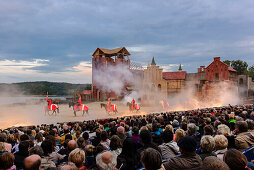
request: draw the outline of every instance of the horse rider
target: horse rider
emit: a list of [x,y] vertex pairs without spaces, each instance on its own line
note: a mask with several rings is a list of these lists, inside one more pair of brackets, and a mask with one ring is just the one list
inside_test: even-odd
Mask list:
[[134,110],[135,108],[135,101],[133,97],[132,103],[131,101],[132,105],[131,109]]
[[109,112],[110,110],[110,108],[112,104],[110,103],[112,102],[110,98],[108,98],[107,109]]
[[81,96],[79,96],[79,99],[76,103],[77,107],[77,111],[80,111],[81,101]]

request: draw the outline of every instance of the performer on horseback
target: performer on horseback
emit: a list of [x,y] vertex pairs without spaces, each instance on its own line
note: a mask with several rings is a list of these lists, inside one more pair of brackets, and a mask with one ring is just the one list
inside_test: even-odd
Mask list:
[[111,103],[111,99],[109,98],[108,97],[107,109],[109,113],[110,111],[110,109],[112,105]]
[[135,102],[134,97],[132,101],[131,104],[132,102],[131,110],[135,110]]
[[79,94],[79,99],[77,103],[77,111],[80,111],[81,101],[81,96]]

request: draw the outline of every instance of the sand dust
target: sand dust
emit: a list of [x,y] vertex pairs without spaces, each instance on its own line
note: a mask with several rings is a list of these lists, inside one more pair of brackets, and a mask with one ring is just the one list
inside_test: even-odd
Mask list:
[[114,117],[118,117],[130,115],[141,115],[154,112],[158,112],[162,111],[157,109],[153,107],[141,107],[140,112],[136,113],[137,112],[130,113],[127,106],[119,102],[114,102],[111,104],[117,104],[118,109],[118,113],[116,115],[112,113],[109,116],[106,112],[105,109],[100,107],[100,102],[95,102],[86,104],[89,109],[89,113],[82,116],[82,112],[77,112],[77,116],[75,117],[71,106],[71,109],[67,104],[63,104],[59,105],[60,110],[59,114],[50,116],[45,114],[44,110],[45,104],[28,105],[24,104],[24,105],[1,106],[0,115],[1,119],[0,120],[0,128],[2,129],[14,126],[38,125],[43,124],[54,124],[62,122],[75,121],[79,121],[99,119]]

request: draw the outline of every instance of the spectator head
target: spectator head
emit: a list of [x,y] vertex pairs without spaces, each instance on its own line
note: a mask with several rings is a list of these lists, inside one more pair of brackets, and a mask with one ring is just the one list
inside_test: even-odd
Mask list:
[[230,129],[227,125],[223,124],[222,124],[218,125],[218,127],[217,134],[220,135],[228,136],[231,135],[230,130]]
[[197,128],[195,124],[194,123],[191,123],[187,124],[187,134],[191,136],[192,135],[193,135],[197,132]]
[[96,137],[100,138],[102,130],[99,128],[97,128],[96,131]]
[[206,125],[204,128],[204,135],[211,135],[212,137],[213,133],[213,129],[212,125]]
[[132,135],[138,136],[139,135],[139,131],[138,127],[134,126],[136,127],[133,127],[132,131]]
[[122,142],[120,138],[116,135],[113,135],[110,140],[110,146],[111,150],[115,150],[122,147]]
[[96,163],[99,169],[102,170],[114,170],[117,164],[116,155],[111,152],[107,151],[102,153],[101,153],[96,156]]
[[71,134],[67,134],[65,137],[65,140],[69,139],[72,140],[72,135]]
[[44,140],[41,145],[42,148],[44,153],[44,156],[47,156],[53,152],[54,150],[52,142],[49,140]]
[[175,129],[177,126],[178,128],[179,124],[178,120],[173,120],[172,125]]
[[140,138],[143,144],[150,144],[152,141],[152,137],[150,131],[146,130],[144,130],[140,132]]
[[39,157],[43,157],[44,153],[42,148],[41,147],[37,145],[38,146],[35,146],[29,149],[29,155],[34,155],[35,154],[41,156]]
[[0,142],[0,153],[2,153],[6,151],[5,147],[4,142]]
[[78,168],[79,168],[83,167],[83,163],[85,160],[85,153],[82,149],[78,148],[74,149],[74,150],[70,152],[68,159],[69,162],[73,162],[76,166]]
[[165,130],[162,135],[162,136],[164,143],[167,143],[172,141],[173,139],[173,135],[172,131],[169,130]]
[[50,130],[49,135],[51,135],[55,137],[56,135],[56,131],[54,130]]
[[31,144],[27,141],[24,141],[20,142],[20,143],[18,147],[19,148],[19,152],[23,152],[24,153],[28,152],[30,145]]
[[182,154],[189,153],[195,153],[197,145],[197,143],[195,139],[193,137],[189,136],[185,136],[181,138],[180,139],[177,143],[178,147],[179,145],[180,151]]
[[74,163],[70,162],[69,162],[65,164],[64,164],[59,167],[60,170],[78,170],[78,169]]
[[40,170],[41,164],[41,157],[38,155],[34,155],[36,154],[32,155],[31,155],[26,158],[25,157],[24,164],[24,170]]
[[27,134],[23,134],[20,136],[20,140],[23,141],[30,140],[30,138]]
[[86,155],[88,156],[92,156],[94,153],[94,149],[96,148],[92,145],[88,145],[85,147]]
[[223,158],[224,162],[228,165],[231,170],[242,170],[246,169],[246,167],[248,162],[246,157],[239,151],[235,149],[231,149],[226,152],[225,153]]
[[135,155],[133,154],[137,153],[137,146],[133,139],[131,138],[126,138],[123,143],[122,154],[125,155],[129,156],[131,155]]
[[186,135],[184,130],[182,129],[177,129],[175,133],[175,142],[178,142],[180,139],[181,138]]
[[11,168],[14,164],[15,157],[14,156],[12,153],[7,152],[5,153],[4,154],[0,156],[0,169],[7,169]]
[[69,129],[68,126],[65,126],[63,132],[64,130],[64,134],[68,134],[69,133]]
[[210,157],[206,157],[203,161],[203,170],[230,170],[227,164],[218,158],[214,156],[208,156]]
[[83,137],[79,137],[81,138],[78,138],[77,143],[79,148],[84,148],[85,146],[85,139]]
[[217,135],[214,137],[215,143],[215,149],[217,150],[221,150],[227,148],[228,144],[228,139],[223,135]]
[[43,141],[43,137],[42,132],[41,134],[40,132],[36,134],[35,139],[37,142],[42,142]]
[[84,140],[88,140],[89,138],[89,134],[86,132],[84,132],[82,136],[84,139]]
[[117,133],[120,134],[124,134],[125,129],[123,128],[125,127],[119,126],[117,129]]
[[250,119],[247,119],[246,121],[248,125],[248,129],[250,130],[254,130],[254,120]]
[[66,139],[68,140],[65,140],[63,145],[65,149],[66,147],[67,149],[68,143],[70,140],[71,139]]
[[107,132],[106,131],[102,131],[101,134],[101,139],[102,141],[106,141],[108,138]]
[[245,121],[238,121],[236,124],[236,130],[241,133],[242,132],[247,132],[248,130],[248,123]]
[[140,132],[146,130],[147,130],[149,129],[145,126],[143,126],[140,128]]
[[77,144],[75,140],[70,140],[67,145],[68,150],[71,151],[77,148]]
[[162,162],[162,157],[160,153],[156,150],[152,148],[148,148],[144,150],[141,154],[141,161],[143,165],[146,170],[157,170],[161,168]]
[[210,153],[214,150],[215,146],[215,141],[213,137],[209,135],[206,135],[202,137],[200,143],[201,146],[200,147],[202,152],[206,153]]
[[169,124],[167,126],[166,124],[165,131],[168,130],[170,130],[173,134],[173,126]]
[[7,137],[6,133],[0,133],[0,142],[7,142]]

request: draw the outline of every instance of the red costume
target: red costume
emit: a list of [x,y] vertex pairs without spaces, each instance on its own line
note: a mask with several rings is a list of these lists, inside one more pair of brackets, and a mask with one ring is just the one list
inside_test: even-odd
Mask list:
[[132,102],[132,106],[131,109],[134,110],[135,110],[135,100],[133,98]]
[[110,97],[108,100],[107,108],[108,112],[110,112],[111,102]]

